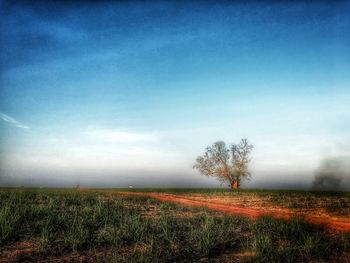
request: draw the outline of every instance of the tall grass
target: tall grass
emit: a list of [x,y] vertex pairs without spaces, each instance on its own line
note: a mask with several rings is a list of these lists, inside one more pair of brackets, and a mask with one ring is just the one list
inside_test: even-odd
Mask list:
[[[40,244],[40,251],[36,251],[36,258],[26,259],[34,261],[52,256],[68,255],[73,252],[88,255],[93,261],[106,262],[126,262],[207,261],[228,259],[233,260],[236,254],[242,251],[250,251],[252,255],[244,260],[256,262],[293,262],[324,261],[336,259],[341,262],[350,251],[349,234],[330,235],[324,230],[310,225],[299,219],[286,221],[263,217],[255,221],[239,216],[226,216],[201,208],[188,208],[169,203],[164,203],[141,196],[125,197],[107,193],[100,193],[52,190],[48,191],[19,191],[1,190],[0,195],[0,246],[4,247],[22,240],[34,240]],[[154,207],[150,215],[150,207]]]

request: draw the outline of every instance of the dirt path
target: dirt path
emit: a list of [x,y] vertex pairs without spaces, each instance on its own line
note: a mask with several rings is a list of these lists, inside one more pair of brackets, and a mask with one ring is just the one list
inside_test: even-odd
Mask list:
[[[164,193],[144,192],[117,192],[118,194],[129,195],[138,195],[147,196],[163,201],[168,201],[178,203],[189,206],[203,206],[214,210],[223,212],[231,214],[237,214],[246,216],[252,218],[256,218],[263,215],[269,215],[278,218],[288,219],[294,216],[301,216],[287,209],[282,208],[277,212],[269,213],[263,209],[254,209],[243,207],[235,206],[202,200],[194,200],[187,196],[171,194]],[[304,219],[309,222],[315,224],[323,225],[328,228],[332,230],[350,232],[350,220],[335,218],[328,216],[304,215]]]

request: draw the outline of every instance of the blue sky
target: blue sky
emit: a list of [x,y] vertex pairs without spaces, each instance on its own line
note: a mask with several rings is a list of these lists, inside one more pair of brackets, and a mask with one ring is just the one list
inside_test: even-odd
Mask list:
[[216,181],[202,177],[191,169],[196,156],[203,153],[205,147],[215,141],[237,142],[244,136],[255,145],[251,167],[253,174],[250,186],[259,186],[264,181],[289,184],[309,183],[321,160],[330,155],[348,156],[350,144],[350,7],[349,1],[303,1],[275,3],[271,1],[179,3],[167,1],[150,3],[74,2],[38,2],[34,5],[27,1],[12,3],[3,0],[0,4],[1,27],[0,40],[1,102],[0,106],[1,178],[4,184],[74,184],[124,186],[129,184],[142,185],[194,185],[199,186],[216,185]]

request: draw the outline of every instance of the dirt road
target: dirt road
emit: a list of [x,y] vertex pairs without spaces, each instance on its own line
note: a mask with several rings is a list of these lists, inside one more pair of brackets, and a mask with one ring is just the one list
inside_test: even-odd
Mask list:
[[[192,206],[202,206],[218,211],[224,212],[230,214],[237,214],[246,216],[252,218],[256,218],[263,215],[269,215],[273,217],[278,218],[288,219],[299,215],[287,209],[280,208],[277,212],[269,213],[264,209],[254,209],[226,204],[211,202],[205,200],[191,199],[190,197],[182,195],[164,193],[144,192],[118,192],[118,194],[129,195],[137,195],[148,196],[162,201],[166,201],[178,203],[183,205]],[[323,225],[328,228],[332,230],[339,231],[350,232],[350,219],[341,219],[328,216],[303,215],[304,219],[309,222],[315,224]]]

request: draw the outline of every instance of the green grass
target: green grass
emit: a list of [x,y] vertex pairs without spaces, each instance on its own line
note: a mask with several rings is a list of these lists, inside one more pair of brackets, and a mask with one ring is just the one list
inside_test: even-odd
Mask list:
[[64,257],[78,254],[92,261],[101,262],[163,262],[176,261],[180,262],[215,261],[233,260],[237,254],[246,251],[250,252],[249,256],[239,259],[249,262],[326,262],[330,260],[345,262],[350,254],[350,234],[331,234],[321,228],[311,225],[300,219],[286,221],[263,217],[255,221],[239,216],[228,216],[202,208],[192,208],[179,206],[172,203],[165,203],[142,196],[120,196],[106,192],[78,192],[74,190],[53,189],[49,190],[3,189],[0,193],[0,252],[23,241],[29,240],[37,244],[39,248],[29,255],[23,255],[20,259],[34,262],[52,257]]
[[131,188],[119,188],[115,189],[95,189],[96,191],[109,192],[123,191],[132,192],[149,192],[168,193],[185,195],[198,194],[202,194],[210,196],[237,197],[243,197],[248,198],[253,196],[256,197],[263,198],[266,204],[272,204],[287,208],[301,208],[306,209],[323,208],[328,212],[335,214],[341,214],[346,215],[350,213],[350,192],[320,191],[296,190],[282,190],[260,189],[245,189],[233,190],[225,188]]
[[335,196],[333,195],[342,196],[350,196],[350,192],[331,191],[311,190],[299,190],[277,189],[234,189],[234,190],[227,188],[96,188],[92,190],[115,191],[143,192],[149,192],[172,193],[192,193],[215,194],[230,194],[234,195],[247,194],[263,195],[276,194],[294,194],[305,195],[328,196]]

